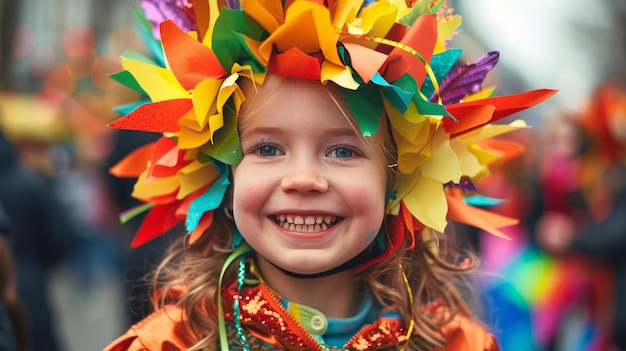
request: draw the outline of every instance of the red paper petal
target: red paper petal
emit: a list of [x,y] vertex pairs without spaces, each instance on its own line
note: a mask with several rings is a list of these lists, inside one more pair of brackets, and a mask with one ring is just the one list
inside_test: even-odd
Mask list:
[[538,104],[549,98],[557,92],[557,90],[544,89],[540,89],[514,95],[501,96],[463,103],[455,104],[447,106],[446,109],[450,111],[461,106],[467,107],[485,105],[491,105],[496,108],[493,113],[492,118],[484,123],[474,126],[469,129],[465,129],[453,135],[454,136],[491,122],[493,122]]
[[184,158],[185,151],[178,149],[177,144],[174,140],[167,138],[162,138],[158,143],[153,156],[149,173],[149,179],[153,177],[158,178],[164,178],[174,176],[182,168],[192,161],[185,161]]
[[458,120],[456,121],[451,118],[443,118],[443,125],[447,133],[451,135],[459,134],[465,131],[473,129],[479,126],[487,124],[491,120],[496,107],[488,104],[482,105],[455,104],[446,107],[446,110]]
[[178,120],[192,108],[193,104],[191,99],[175,99],[158,102],[150,103],[142,105],[130,113],[108,125],[110,127],[122,129],[164,133],[167,132],[175,132],[179,131]]
[[156,205],[148,212],[137,234],[131,243],[131,248],[136,248],[156,238],[174,227],[183,220],[182,219],[173,215],[177,204],[173,203],[174,204],[162,205]]
[[321,76],[321,68],[322,54],[307,54],[295,47],[294,47],[282,53],[276,53],[272,56],[268,65],[268,70],[272,73],[281,76],[319,80]]
[[178,201],[176,197],[178,191],[176,190],[168,194],[151,197],[140,199],[143,201],[149,203],[153,203],[159,205],[164,205],[171,204]]
[[214,52],[185,33],[170,20],[167,20],[160,25],[162,43],[164,52],[170,67],[179,82],[185,89],[190,90],[194,88],[201,81],[207,78],[219,78],[225,76],[226,72],[222,67]]
[[[436,16],[432,15],[424,15],[419,17],[412,27],[408,30],[401,43],[410,47],[419,53],[426,62],[430,62],[437,39],[437,23]],[[382,76],[389,82],[393,82],[401,77],[407,72],[414,78],[416,82],[420,83],[426,78],[426,70],[423,63],[416,56],[404,49],[400,48],[394,48],[390,54],[387,61],[382,69]]]

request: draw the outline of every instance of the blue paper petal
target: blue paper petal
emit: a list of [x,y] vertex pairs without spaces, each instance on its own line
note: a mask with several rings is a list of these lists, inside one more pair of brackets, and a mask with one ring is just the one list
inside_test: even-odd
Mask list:
[[498,205],[508,201],[504,199],[499,199],[493,198],[478,194],[464,197],[465,203],[472,206],[481,207],[486,207]]
[[[430,65],[437,81],[440,82],[444,79],[458,59],[464,50],[461,49],[451,49],[435,55],[431,58]],[[435,90],[429,75],[428,74],[421,88],[421,91],[424,96],[431,97],[435,94]]]
[[229,167],[218,162],[214,162],[215,166],[221,173],[221,175],[205,193],[193,201],[190,205],[186,219],[186,228],[187,232],[191,232],[196,229],[203,214],[209,211],[214,210],[222,203],[225,194],[230,184],[229,177]]

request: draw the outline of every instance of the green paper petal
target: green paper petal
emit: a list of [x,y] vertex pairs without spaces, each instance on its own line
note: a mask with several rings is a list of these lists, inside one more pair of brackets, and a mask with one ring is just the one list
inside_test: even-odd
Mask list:
[[131,89],[144,95],[148,95],[147,94],[140,85],[130,72],[126,71],[123,71],[111,74],[108,76],[115,81]]
[[[458,60],[463,51],[462,49],[452,49],[432,56],[430,64],[431,68],[435,75],[435,79],[439,82],[443,81],[443,80],[453,66]],[[431,78],[428,74],[421,88],[421,92],[427,97],[432,97],[435,91]]]
[[395,84],[391,84],[386,81],[378,72],[371,79],[372,83],[383,87],[383,95],[396,109],[402,113],[404,113],[408,107],[413,97],[417,88],[417,84],[413,84],[413,88],[409,87],[406,90],[402,87]]
[[382,97],[379,88],[373,85],[361,85],[356,91],[346,90],[344,91],[350,110],[358,122],[362,135],[366,137],[374,135],[378,129],[383,111]]
[[141,205],[140,205],[130,209],[124,212],[120,215],[120,221],[122,224],[126,223],[135,217],[147,211],[156,205],[153,203],[146,203]]
[[162,68],[165,64],[165,60],[164,55],[162,48],[161,42],[159,40],[155,39],[152,33],[152,24],[146,17],[142,10],[141,10],[134,7],[132,8],[135,19],[139,26],[138,31],[141,37],[151,53]]
[[201,154],[205,154],[215,159],[228,165],[234,165],[239,163],[242,158],[242,153],[235,116],[228,116],[224,115],[224,126],[215,132],[215,143],[208,143],[200,150]]
[[450,117],[455,121],[459,121],[449,114],[445,108],[445,107],[436,103],[432,103],[425,98],[419,94],[415,94],[413,101],[416,107],[418,112],[423,115],[430,116],[435,116]]
[[250,63],[254,62],[253,67],[258,69],[260,66],[263,72],[266,68],[258,62],[256,58],[252,57],[243,38],[245,36],[257,41],[261,41],[267,36],[267,32],[247,14],[241,11],[225,8],[223,8],[214,26],[212,42],[212,46],[217,57],[223,67],[232,67],[234,63],[245,64],[247,60],[244,58],[249,58]]
[[409,27],[411,27],[419,17],[425,14],[430,14],[431,12],[429,8],[429,0],[418,0],[413,6],[409,12],[398,19],[398,23],[404,24]]

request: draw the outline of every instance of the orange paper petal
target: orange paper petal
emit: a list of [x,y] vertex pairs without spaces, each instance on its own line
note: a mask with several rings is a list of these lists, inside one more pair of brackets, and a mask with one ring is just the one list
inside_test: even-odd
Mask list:
[[526,148],[521,144],[516,142],[499,139],[489,139],[480,143],[481,147],[487,150],[498,154],[498,162],[505,163],[525,153]]
[[147,144],[138,148],[129,154],[108,170],[114,176],[123,178],[124,177],[136,178],[146,170],[146,166],[152,155],[156,146],[156,142]]
[[194,88],[198,83],[207,78],[219,78],[225,76],[226,72],[221,65],[213,51],[191,37],[185,33],[170,20],[164,22],[160,24],[161,36],[164,52],[170,67],[179,82],[185,89],[190,90]]
[[446,196],[448,204],[448,211],[447,218],[453,221],[466,224],[483,230],[493,235],[510,240],[508,236],[498,229],[499,228],[505,227],[517,224],[518,220],[513,218],[507,217],[485,210],[467,205],[463,200],[459,190],[458,189],[446,193]]
[[342,44],[350,55],[351,66],[359,75],[366,85],[372,76],[377,72],[387,59],[387,55],[381,53],[354,43],[346,42]]
[[204,213],[195,230],[189,233],[189,238],[188,243],[191,244],[195,243],[210,226],[212,225],[214,216],[214,211],[211,211]]

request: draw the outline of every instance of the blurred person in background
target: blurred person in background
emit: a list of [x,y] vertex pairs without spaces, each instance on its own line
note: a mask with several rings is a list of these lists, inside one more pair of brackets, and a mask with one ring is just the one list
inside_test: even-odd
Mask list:
[[598,87],[592,97],[590,108],[581,115],[580,122],[585,130],[591,137],[590,149],[585,158],[586,166],[582,172],[583,185],[590,202],[590,211],[584,223],[578,222],[574,218],[555,211],[545,215],[538,224],[537,231],[538,243],[547,251],[565,257],[585,257],[610,266],[613,279],[611,296],[605,300],[605,311],[610,311],[608,324],[612,337],[611,345],[607,346],[610,350],[626,350],[626,187],[626,171],[624,147],[626,143],[626,90],[621,83],[608,82]]
[[14,147],[0,129],[0,199],[11,225],[10,246],[13,252],[16,272],[16,283],[19,296],[22,300],[29,327],[30,341],[33,351],[55,351],[63,349],[59,344],[54,313],[50,300],[49,281],[51,272],[66,258],[70,255],[79,244],[77,229],[59,196],[55,190],[54,179],[46,176],[40,171],[29,168],[21,164]]
[[533,243],[547,264],[549,279],[547,287],[543,289],[541,302],[537,307],[536,330],[545,350],[608,350],[608,329],[604,323],[605,313],[606,287],[611,284],[610,270],[604,263],[592,261],[582,256],[561,255],[544,242],[550,238],[542,234],[544,223],[555,216],[565,218],[575,226],[581,226],[588,222],[590,202],[586,195],[585,176],[585,156],[588,151],[590,140],[574,112],[558,111],[550,116],[541,133],[535,166],[531,205],[526,221]]
[[0,350],[9,351],[25,351],[29,350],[28,343],[27,326],[23,308],[16,289],[13,256],[9,247],[7,237],[9,230],[9,221],[1,205],[0,208]]

